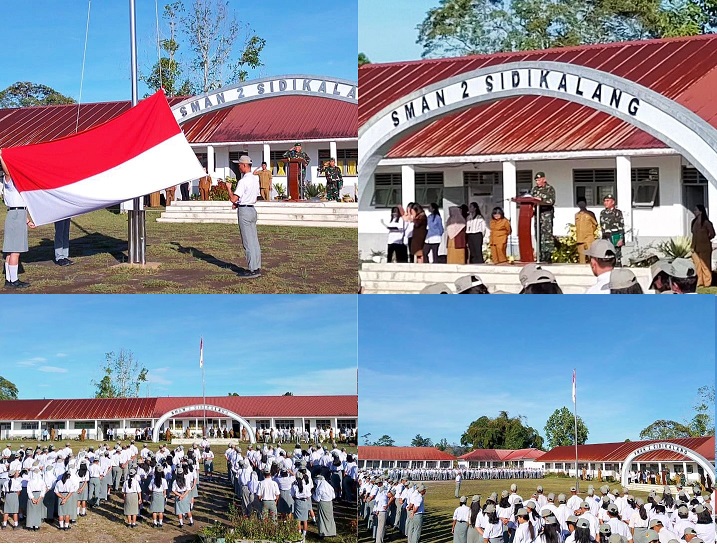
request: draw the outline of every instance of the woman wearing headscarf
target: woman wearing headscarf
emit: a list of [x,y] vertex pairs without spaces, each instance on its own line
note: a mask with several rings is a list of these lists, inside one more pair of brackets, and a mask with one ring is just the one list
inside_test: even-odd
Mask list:
[[293,514],[299,524],[299,529],[302,533],[302,537],[305,539],[308,528],[308,523],[309,513],[311,509],[311,498],[313,485],[305,467],[301,468],[297,474],[295,480],[292,482],[291,493],[293,500]]
[[413,227],[410,249],[416,263],[425,263],[424,252],[424,246],[427,235],[427,218],[422,206],[420,204],[414,203],[410,208],[409,214]]
[[45,493],[43,497],[43,506],[42,517],[49,522],[56,517],[57,507],[57,496],[55,495],[54,488],[57,478],[54,474],[54,466],[49,463],[44,467],[43,480],[45,487]]
[[292,485],[295,480],[294,476],[287,472],[284,466],[282,466],[279,473],[272,479],[277,483],[279,490],[279,498],[277,506],[279,516],[283,519],[288,517],[290,519],[293,514],[294,504],[292,493]]
[[37,532],[42,522],[43,504],[43,498],[45,494],[45,485],[42,473],[38,465],[30,472],[30,477],[27,483],[27,491],[28,497],[26,517],[26,528]]
[[79,487],[76,495],[77,503],[77,513],[81,516],[86,516],[86,507],[89,494],[89,471],[86,460],[83,459],[80,463],[77,474],[79,483]]
[[449,207],[449,216],[446,222],[447,246],[447,264],[466,264],[466,252],[467,248],[466,237],[466,220],[463,215],[460,207],[456,206]]
[[150,511],[152,514],[154,528],[155,527],[163,528],[163,518],[166,502],[166,495],[168,487],[167,482],[164,476],[164,472],[161,466],[157,465],[154,470],[149,483],[149,488],[151,495]]
[[332,536],[336,536],[336,526],[333,514],[333,501],[335,497],[334,489],[325,479],[323,475],[316,475],[316,485],[312,497],[314,501],[318,503],[318,509],[317,524],[320,537]]
[[141,503],[141,487],[136,475],[136,470],[132,467],[128,472],[128,477],[125,481],[123,486],[124,502],[123,512],[127,519],[127,526],[131,528],[136,527],[136,521]]
[[500,207],[495,207],[492,211],[492,218],[490,222],[490,240],[491,260],[493,264],[499,264],[508,262],[506,251],[507,247],[508,238],[512,232],[512,228],[509,220],[505,218],[503,209]]
[[711,240],[715,237],[715,230],[713,225],[709,219],[706,209],[703,205],[698,204],[693,211],[695,215],[691,225],[692,239],[692,258],[696,268],[698,279],[698,286],[710,287],[712,283],[711,256],[712,256],[712,244]]
[[76,500],[78,491],[80,487],[80,481],[77,472],[75,459],[68,456],[66,460],[66,469],[70,476],[67,483],[70,485],[70,490],[72,494],[69,502],[71,502],[72,506],[69,511],[70,515],[70,523],[76,523],[78,511]]
[[468,208],[468,213],[466,229],[467,243],[470,255],[469,264],[480,264],[484,263],[483,250],[483,244],[488,232],[487,224],[481,214],[478,204],[475,202],[471,202]]

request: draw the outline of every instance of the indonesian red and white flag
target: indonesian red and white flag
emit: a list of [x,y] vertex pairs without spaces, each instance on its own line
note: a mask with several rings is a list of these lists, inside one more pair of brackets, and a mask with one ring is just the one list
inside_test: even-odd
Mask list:
[[576,372],[574,368],[572,379],[572,398],[574,405],[576,401]]
[[203,366],[203,340],[204,339],[200,338],[200,368],[204,367]]
[[22,195],[35,224],[43,225],[109,206],[202,177],[205,173],[173,115],[163,92],[160,90],[123,114],[103,124],[70,136],[44,143],[2,149],[2,157],[15,186]]

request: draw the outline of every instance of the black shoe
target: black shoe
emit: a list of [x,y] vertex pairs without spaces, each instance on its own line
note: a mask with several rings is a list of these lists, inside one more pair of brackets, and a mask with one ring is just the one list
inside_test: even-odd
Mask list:
[[27,288],[31,285],[27,282],[24,282],[18,279],[13,282],[10,282],[6,280],[5,284],[5,288],[16,289],[22,289]]
[[261,276],[261,269],[257,269],[252,271],[247,270],[243,270],[238,273],[239,278],[250,279],[257,278]]

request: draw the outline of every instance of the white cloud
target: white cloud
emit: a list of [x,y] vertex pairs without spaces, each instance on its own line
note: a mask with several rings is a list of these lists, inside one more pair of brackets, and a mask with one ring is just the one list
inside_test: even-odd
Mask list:
[[65,368],[53,366],[42,366],[38,368],[38,371],[48,373],[66,373],[69,371]]
[[[150,369],[147,375],[147,383],[157,385],[171,385],[173,382],[166,377],[166,373],[170,371],[169,367],[162,367],[155,369]],[[153,389],[159,389],[158,387]]]
[[47,362],[47,359],[43,357],[34,357],[27,359],[23,360],[16,363],[16,366],[27,367],[31,367],[35,366],[39,363]]
[[56,357],[61,358],[67,357],[68,355],[68,354],[60,352],[61,353],[56,353]]

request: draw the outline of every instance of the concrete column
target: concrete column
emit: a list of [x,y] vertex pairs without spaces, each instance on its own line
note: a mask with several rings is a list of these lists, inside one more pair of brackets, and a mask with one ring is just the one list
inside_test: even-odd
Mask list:
[[633,223],[632,218],[632,193],[631,170],[631,157],[619,156],[615,158],[616,164],[616,170],[617,192],[616,197],[617,201],[616,206],[622,211],[625,225],[625,241],[633,241],[632,228]]
[[402,203],[404,208],[411,202],[415,202],[415,170],[413,166],[407,165],[403,165],[401,170],[402,178]]
[[[510,219],[513,234],[511,235],[509,246],[517,245],[518,220],[517,205],[509,200],[517,196],[517,170],[515,161],[502,161],[503,181],[503,195],[504,203],[503,207],[506,217]],[[489,209],[485,219],[489,223],[491,218]],[[509,254],[511,252],[509,247]]]
[[215,168],[214,155],[214,149],[212,145],[208,145],[206,149],[207,155],[207,171],[210,176],[214,175]]
[[272,166],[270,160],[270,151],[271,153],[270,144],[263,144],[263,162],[266,162],[269,169],[271,169]]
[[707,189],[707,201],[706,206],[708,213],[717,213],[717,186],[710,182],[708,182]]
[[275,421],[273,417],[271,418],[270,419],[270,428],[273,429],[275,428]]
[[337,149],[337,143],[334,141],[330,141],[330,157],[332,157],[337,160],[337,164],[338,166]]

